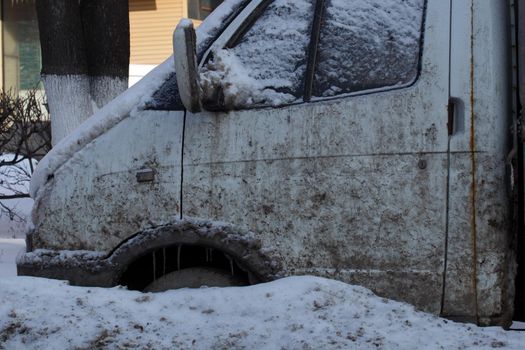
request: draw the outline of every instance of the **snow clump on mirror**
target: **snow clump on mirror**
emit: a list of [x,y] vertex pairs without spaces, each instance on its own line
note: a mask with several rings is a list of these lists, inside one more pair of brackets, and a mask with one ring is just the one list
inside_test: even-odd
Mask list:
[[229,50],[221,50],[215,54],[214,59],[206,67],[200,81],[205,103],[222,107],[228,109],[233,109],[241,107],[267,103],[274,106],[292,102],[296,99],[292,94],[280,93],[270,88],[265,88],[261,81],[253,78],[237,56]]
[[203,89],[203,100],[207,108],[214,109],[232,109],[263,104],[275,106],[294,102],[302,96],[304,74],[306,69],[306,55],[313,16],[313,0],[301,0],[296,1],[278,0],[272,2],[249,30],[230,48],[221,49],[214,53],[213,58],[201,68],[201,85]]

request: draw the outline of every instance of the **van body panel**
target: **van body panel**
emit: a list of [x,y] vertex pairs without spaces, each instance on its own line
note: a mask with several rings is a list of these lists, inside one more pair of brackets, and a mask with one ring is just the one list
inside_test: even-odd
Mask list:
[[[180,214],[180,191],[183,112],[141,111],[124,119],[118,124],[86,146],[83,151],[77,153],[55,172],[53,177],[43,190],[35,204],[33,212],[34,234],[31,235],[33,249],[90,250],[109,253],[121,242],[140,230],[165,221]],[[138,182],[137,173],[154,171],[154,181]]]
[[471,134],[474,138],[473,161],[475,172],[475,215],[477,274],[478,310],[479,323],[485,324],[499,316],[502,324],[506,323],[510,324],[513,310],[514,280],[516,269],[514,244],[515,239],[512,222],[510,172],[510,156],[513,143],[513,132],[511,103],[512,99],[512,84],[509,31],[509,5],[505,2],[495,2],[488,0],[476,0],[473,7],[474,35],[473,53],[474,69],[474,77],[472,97],[474,112],[472,118],[474,126]]
[[513,294],[514,258],[511,248],[513,240],[512,236],[509,183],[511,174],[508,170],[507,159],[512,145],[510,96],[511,76],[509,70],[510,64],[509,19],[508,3],[483,0],[453,1],[452,21],[451,80],[451,97],[461,101],[456,116],[460,125],[450,137],[450,169],[448,243],[446,275],[444,294],[443,315],[477,322],[504,315],[508,318],[512,308],[509,302]]
[[[283,268],[284,276],[296,273],[330,276],[351,282],[356,280],[388,297],[417,303],[423,309],[436,313],[440,311],[446,218],[447,150],[448,145],[447,120],[449,56],[447,51],[449,38],[448,1],[428,1],[424,44],[419,78],[411,87],[277,108],[252,109],[217,113],[203,112],[187,116],[184,143],[183,216],[225,221],[254,232]],[[378,283],[379,279],[391,274],[398,276],[386,278],[391,281],[397,279],[400,284]],[[414,291],[426,289],[425,298]]]

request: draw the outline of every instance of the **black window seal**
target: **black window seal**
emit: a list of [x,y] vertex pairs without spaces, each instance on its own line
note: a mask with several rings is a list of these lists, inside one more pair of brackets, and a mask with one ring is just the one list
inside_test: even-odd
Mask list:
[[260,3],[248,16],[245,20],[239,27],[228,41],[225,46],[225,48],[232,48],[236,46],[244,35],[252,28],[255,23],[266,9],[274,0],[265,0]]
[[226,20],[225,24],[222,28],[208,43],[201,51],[197,53],[197,59],[199,63],[206,57],[202,57],[206,54],[206,52],[213,44],[227,29],[238,16],[244,11],[251,1],[252,0],[244,0],[241,4],[238,9],[231,13]]
[[310,41],[308,50],[307,55],[307,64],[303,97],[303,102],[310,102],[312,97],[313,85],[314,80],[315,76],[315,70],[317,62],[318,54],[318,50],[320,35],[320,31],[323,17],[324,13],[325,4],[325,0],[316,0],[316,4],[312,26]]

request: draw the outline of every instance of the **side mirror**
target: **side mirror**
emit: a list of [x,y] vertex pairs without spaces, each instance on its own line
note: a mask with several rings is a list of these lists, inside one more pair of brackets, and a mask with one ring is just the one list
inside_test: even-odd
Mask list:
[[187,110],[193,113],[201,111],[200,95],[201,93],[200,89],[198,69],[196,55],[196,36],[192,21],[188,19],[182,19],[177,26],[174,32],[173,37],[174,58],[176,77],[180,96],[183,104]]

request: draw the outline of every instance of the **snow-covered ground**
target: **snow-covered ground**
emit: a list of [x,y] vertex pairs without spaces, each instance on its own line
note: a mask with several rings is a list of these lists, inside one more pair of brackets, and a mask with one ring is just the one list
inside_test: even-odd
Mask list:
[[[23,238],[25,235],[25,231],[27,226],[27,222],[21,221],[19,217],[10,218],[8,214],[4,213],[0,213],[0,238]],[[29,198],[23,198],[21,199],[15,199],[7,200],[3,201],[7,206],[15,211],[18,215],[28,221],[31,210],[33,204],[33,200]]]
[[[17,255],[21,250],[25,248],[25,239],[17,239],[1,238],[3,236],[0,236],[0,280],[1,279],[8,277],[16,276],[16,269],[15,260]],[[1,295],[1,289],[0,291],[0,297]]]
[[[33,199],[29,198],[17,198],[15,199],[1,200],[1,204],[10,209],[14,215],[10,216],[5,209],[0,208],[0,238],[21,238],[25,237],[25,231],[32,207],[33,203]],[[8,166],[4,165],[0,167],[0,195],[12,195],[29,193],[30,166],[28,160],[24,160],[19,162],[16,166]],[[12,154],[0,154],[0,163],[3,161],[9,162],[18,158]],[[36,166],[36,160],[32,163]]]
[[131,291],[121,288],[112,289],[72,287],[61,281],[24,277],[14,277],[14,258],[18,250],[23,248],[23,241],[2,239],[0,243],[2,264],[0,268],[0,349],[262,349],[491,349],[495,348],[524,349],[525,332],[507,332],[498,327],[480,328],[472,325],[456,323],[414,310],[412,306],[378,297],[366,289],[331,280],[314,277],[293,277],[249,287],[185,289],[154,294]]

